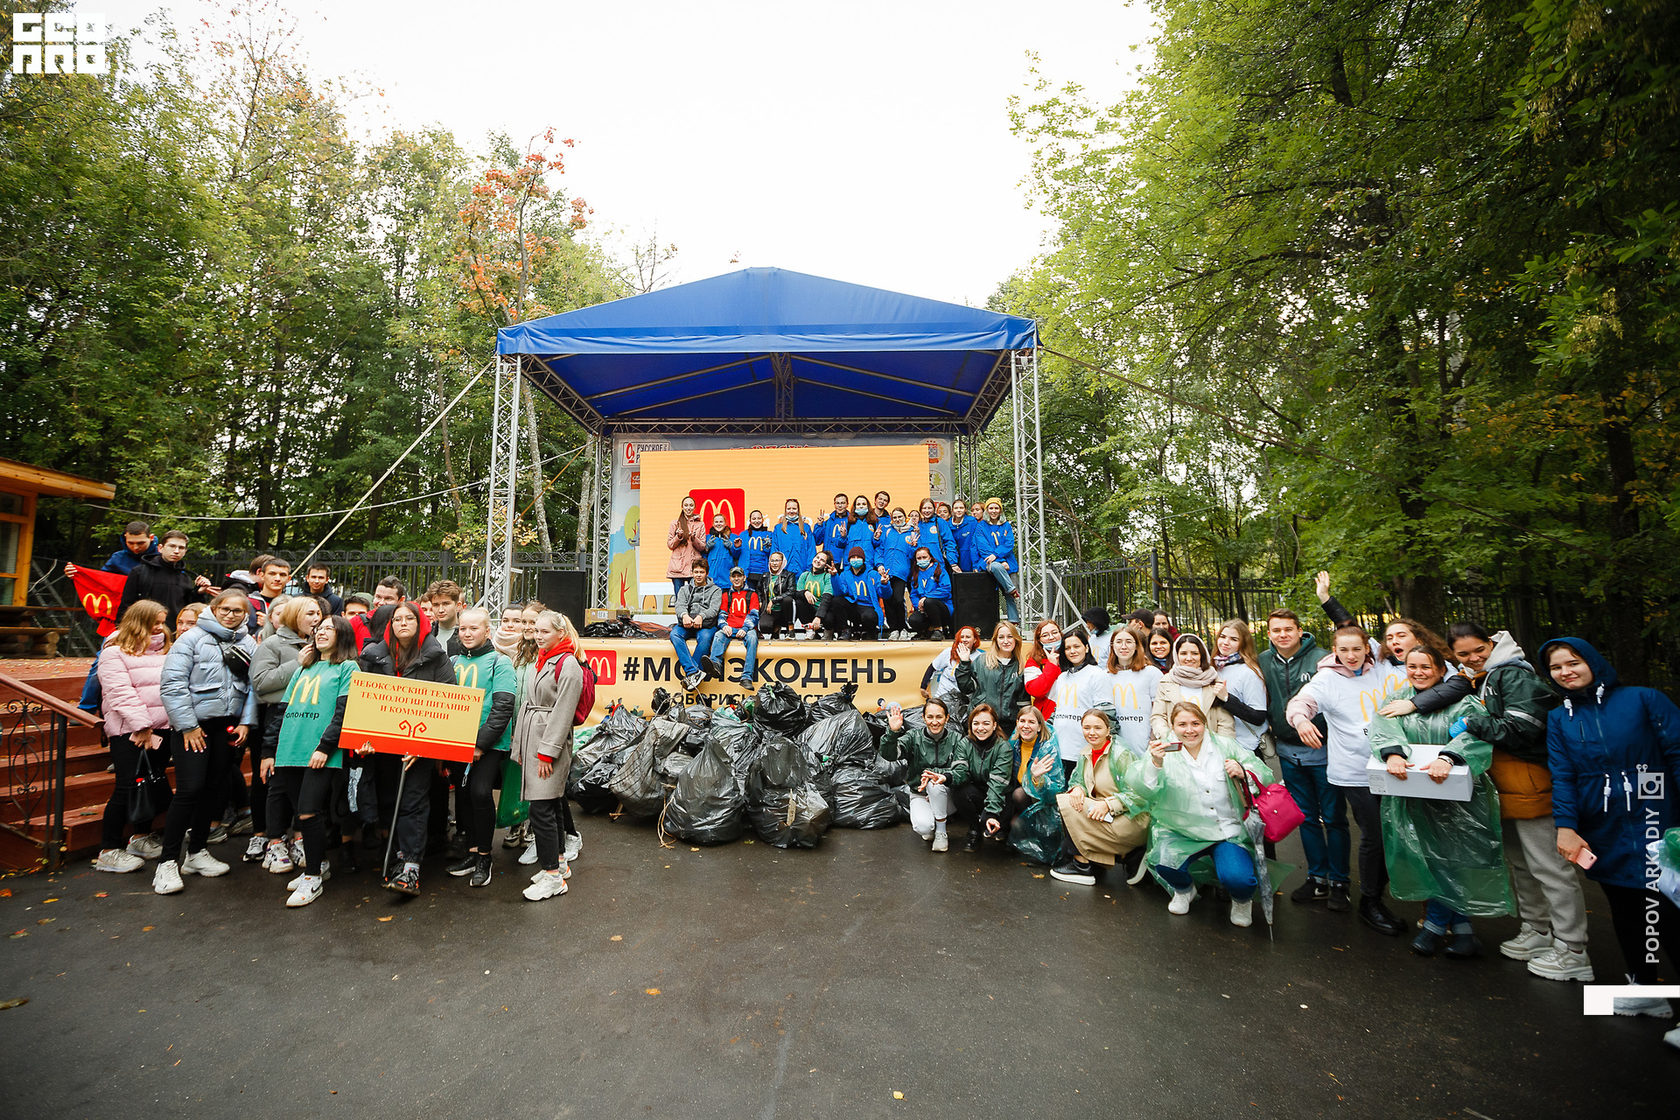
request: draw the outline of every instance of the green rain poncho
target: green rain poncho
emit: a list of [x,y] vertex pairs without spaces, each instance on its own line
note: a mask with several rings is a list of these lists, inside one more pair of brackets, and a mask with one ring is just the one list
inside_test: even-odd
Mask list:
[[[1498,794],[1487,774],[1492,758],[1492,746],[1468,733],[1453,738],[1447,730],[1456,719],[1480,710],[1478,701],[1467,697],[1445,709],[1431,713],[1416,712],[1394,718],[1376,715],[1367,728],[1373,755],[1379,759],[1396,752],[1410,759],[1413,745],[1446,745],[1446,750],[1466,762],[1474,779],[1471,800],[1462,802],[1391,796],[1381,797],[1384,851],[1390,876],[1390,891],[1396,899],[1418,901],[1434,899],[1459,912],[1474,916],[1503,916],[1514,910],[1509,877],[1504,859]],[[1407,684],[1387,699],[1410,699],[1416,691]],[[1429,777],[1414,771],[1407,781],[1429,781]]]
[[[1150,866],[1180,867],[1198,852],[1225,839],[1246,847],[1257,859],[1261,859],[1246,828],[1231,838],[1220,834],[1215,823],[1202,808],[1191,785],[1176,773],[1183,762],[1169,753],[1159,774],[1160,784],[1152,788],[1147,781],[1156,767],[1148,756],[1133,763],[1125,773],[1125,788],[1130,799],[1148,810],[1151,819],[1150,840],[1146,859]],[[1251,752],[1241,747],[1234,739],[1210,734],[1205,735],[1203,750],[1212,750],[1222,759],[1234,759],[1264,784],[1272,781],[1271,771]],[[1238,819],[1243,817],[1244,798],[1236,781],[1227,776],[1225,783]],[[1210,869],[1196,868],[1191,873],[1200,881],[1215,881]]]
[[[1058,861],[1061,847],[1062,825],[1056,796],[1067,788],[1057,740],[1053,731],[1047,728],[1035,744],[1027,761],[1028,771],[1021,787],[1033,801],[1014,817],[1009,830],[1009,842],[1018,853],[1043,864],[1052,865]],[[1020,772],[1022,745],[1018,735],[1009,740],[1004,781],[993,785],[986,806],[987,816],[1001,813],[1011,780]],[[1033,776],[1030,766],[1046,759],[1051,760],[1051,768],[1042,776]]]

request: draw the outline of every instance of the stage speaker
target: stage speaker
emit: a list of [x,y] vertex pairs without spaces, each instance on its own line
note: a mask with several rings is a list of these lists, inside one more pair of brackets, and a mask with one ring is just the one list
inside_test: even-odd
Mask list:
[[999,620],[999,587],[990,573],[959,572],[951,575],[954,625],[975,627],[983,641],[989,639]]
[[537,598],[550,609],[560,612],[572,621],[574,627],[581,632],[586,624],[587,572],[580,570],[545,570],[537,573]]

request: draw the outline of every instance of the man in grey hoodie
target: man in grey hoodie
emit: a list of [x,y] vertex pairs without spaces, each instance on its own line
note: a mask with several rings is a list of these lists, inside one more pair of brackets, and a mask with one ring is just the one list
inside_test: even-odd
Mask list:
[[695,639],[694,651],[709,651],[715,634],[722,603],[722,589],[708,579],[708,565],[704,559],[696,559],[692,566],[693,580],[677,591],[675,602],[677,621],[670,629],[670,639],[682,671],[684,688],[691,691],[705,678],[688,643],[691,636]]

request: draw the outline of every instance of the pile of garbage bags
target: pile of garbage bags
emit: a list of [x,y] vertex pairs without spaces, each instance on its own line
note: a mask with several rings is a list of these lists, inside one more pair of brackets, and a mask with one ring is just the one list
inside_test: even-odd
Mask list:
[[808,703],[785,685],[767,684],[737,709],[686,705],[670,694],[655,697],[653,718],[617,706],[591,731],[577,736],[567,793],[585,813],[613,812],[657,822],[664,835],[693,844],[731,843],[751,831],[763,841],[779,848],[815,848],[830,827],[887,828],[908,817],[904,763],[882,763],[876,750],[880,730],[852,704],[856,686]]

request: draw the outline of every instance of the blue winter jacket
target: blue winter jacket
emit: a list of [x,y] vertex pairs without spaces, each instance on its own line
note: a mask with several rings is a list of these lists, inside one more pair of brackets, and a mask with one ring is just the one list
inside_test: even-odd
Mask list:
[[843,567],[848,563],[851,548],[858,547],[863,549],[867,568],[874,569],[878,564],[879,544],[876,540],[874,528],[865,520],[860,519],[849,526],[844,543],[835,554],[837,563]]
[[767,529],[754,530],[750,528],[744,533],[743,544],[744,561],[740,565],[748,576],[764,574],[768,571],[768,559],[770,552],[774,550],[773,537],[771,531]]
[[994,555],[996,560],[1005,564],[1010,572],[1018,571],[1015,531],[1011,522],[1003,521],[995,525],[988,522],[979,522],[972,541],[975,570],[983,566],[988,555]]
[[922,610],[922,600],[930,599],[944,602],[947,608],[952,607],[952,594],[948,576],[942,566],[936,561],[926,569],[916,571],[912,587],[912,603],[915,610]]
[[873,569],[867,567],[860,573],[855,573],[848,567],[834,574],[832,582],[834,594],[852,603],[868,608],[876,615],[879,629],[885,629],[886,622],[881,603],[886,593],[879,576]]
[[129,575],[140,565],[146,557],[158,557],[158,545],[155,536],[144,552],[139,555],[130,552],[125,546],[113,552],[103,566],[104,571]]
[[954,553],[954,544],[948,524],[937,517],[930,521],[918,523],[914,529],[917,547],[927,547],[936,563],[949,564]]
[[951,523],[949,528],[954,544],[955,564],[963,571],[974,571],[978,566],[974,553],[974,537],[980,523],[974,517],[965,517],[961,524]]
[[1548,714],[1547,743],[1556,826],[1575,829],[1586,841],[1598,859],[1586,875],[1601,882],[1632,888],[1646,888],[1656,879],[1648,864],[1645,847],[1680,822],[1680,710],[1667,696],[1651,688],[1618,685],[1616,671],[1589,642],[1567,636],[1547,643],[1539,650],[1539,665],[1546,666],[1552,649],[1562,644],[1573,649],[1591,668],[1594,680],[1587,690],[1566,692],[1563,704]]
[[817,535],[804,521],[789,525],[785,520],[778,523],[771,532],[772,550],[782,552],[786,561],[785,567],[796,573],[808,571],[817,545]]
[[912,569],[912,555],[916,546],[911,546],[909,533],[902,532],[888,525],[884,529],[876,551],[877,565],[887,568],[888,576],[909,581]]
[[820,538],[822,547],[831,553],[840,564],[845,562],[845,543],[847,532],[847,514],[836,515],[831,513],[815,527]]
[[253,689],[224,663],[224,650],[232,645],[243,652],[248,663],[258,643],[241,628],[237,633],[218,624],[207,611],[199,617],[197,624],[172,647],[166,657],[160,679],[160,695],[172,728],[179,732],[191,730],[210,720],[233,720],[241,725],[257,725],[257,699]]
[[730,586],[730,569],[739,562],[742,551],[742,538],[738,536],[724,536],[708,534],[706,538],[707,550],[708,575],[713,583],[725,588]]

